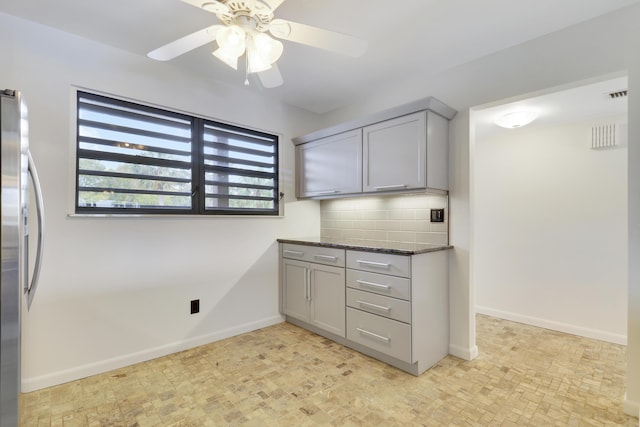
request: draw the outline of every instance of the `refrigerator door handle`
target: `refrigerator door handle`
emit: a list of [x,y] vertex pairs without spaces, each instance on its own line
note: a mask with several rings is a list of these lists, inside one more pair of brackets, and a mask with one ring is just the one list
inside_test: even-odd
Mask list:
[[30,152],[28,152],[28,168],[29,174],[33,182],[34,193],[36,204],[38,228],[37,239],[37,248],[33,275],[27,289],[25,289],[27,296],[27,308],[29,309],[33,300],[37,286],[41,268],[44,239],[44,211],[42,193],[40,183],[34,161]]

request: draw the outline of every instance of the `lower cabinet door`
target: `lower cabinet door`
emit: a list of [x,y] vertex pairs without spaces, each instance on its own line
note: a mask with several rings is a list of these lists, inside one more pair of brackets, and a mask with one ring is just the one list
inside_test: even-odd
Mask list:
[[322,329],[345,338],[346,321],[345,320],[345,269],[343,268],[313,264],[311,271],[311,290],[310,323]]
[[408,363],[412,363],[411,356],[411,326],[404,323],[351,308],[347,308],[347,339],[401,360]]
[[283,259],[283,265],[282,269],[283,275],[283,299],[282,304],[284,314],[307,322],[309,315],[309,286],[308,263],[287,259]]

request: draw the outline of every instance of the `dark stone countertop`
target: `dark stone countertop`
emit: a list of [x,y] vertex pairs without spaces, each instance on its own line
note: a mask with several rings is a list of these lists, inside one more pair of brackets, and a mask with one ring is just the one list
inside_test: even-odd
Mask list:
[[402,255],[413,255],[444,250],[453,249],[452,245],[424,244],[416,243],[414,244],[402,243],[400,247],[391,247],[393,243],[389,242],[390,247],[372,246],[363,243],[343,242],[336,239],[315,237],[310,237],[306,238],[278,238],[277,242],[303,245],[362,251]]

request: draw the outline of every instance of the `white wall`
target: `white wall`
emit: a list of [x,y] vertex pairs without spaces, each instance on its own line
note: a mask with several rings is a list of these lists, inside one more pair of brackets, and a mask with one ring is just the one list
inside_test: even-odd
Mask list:
[[[312,125],[313,115],[266,100],[248,89],[215,85],[212,80],[186,80],[168,63],[161,63],[18,19],[0,13],[1,86],[22,90],[29,105],[31,147],[42,181],[46,219],[46,237],[43,267],[39,289],[30,312],[23,315],[23,392],[96,373],[282,321],[278,311],[278,287],[277,238],[317,234],[321,225],[318,202],[295,202],[293,181],[294,153],[290,139]],[[69,218],[73,203],[74,159],[72,85],[84,87],[280,134],[282,184],[285,194],[285,218]],[[201,305],[199,314],[189,315],[189,300],[199,298]]]
[[473,273],[477,312],[557,330],[622,344],[627,342],[627,291],[628,287],[627,238],[627,143],[614,149],[591,150],[591,125],[626,122],[626,117],[611,117],[600,120],[549,127],[513,129],[475,141],[472,174],[473,237]]
[[628,73],[630,90],[629,105],[629,238],[630,250],[628,348],[628,372],[625,410],[637,416],[640,405],[640,264],[633,261],[640,258],[640,151],[636,145],[640,140],[640,96],[633,96],[633,88],[640,88],[640,6],[632,6],[601,17],[496,53],[438,74],[421,76],[392,83],[387,87],[372,91],[369,98],[359,100],[349,107],[325,116],[324,123],[332,124],[428,96],[435,96],[459,111],[450,126],[450,241],[455,247],[450,256],[451,350],[454,354],[473,356],[475,352],[474,291],[470,285],[469,270],[471,251],[469,235],[473,224],[469,201],[469,162],[470,150],[469,109],[478,105],[583,81],[624,71]]

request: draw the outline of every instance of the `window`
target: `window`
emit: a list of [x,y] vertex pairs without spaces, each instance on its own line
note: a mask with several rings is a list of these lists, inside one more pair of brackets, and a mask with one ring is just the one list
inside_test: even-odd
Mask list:
[[77,91],[77,136],[76,213],[188,214],[259,215],[278,215],[278,136],[102,96]]

